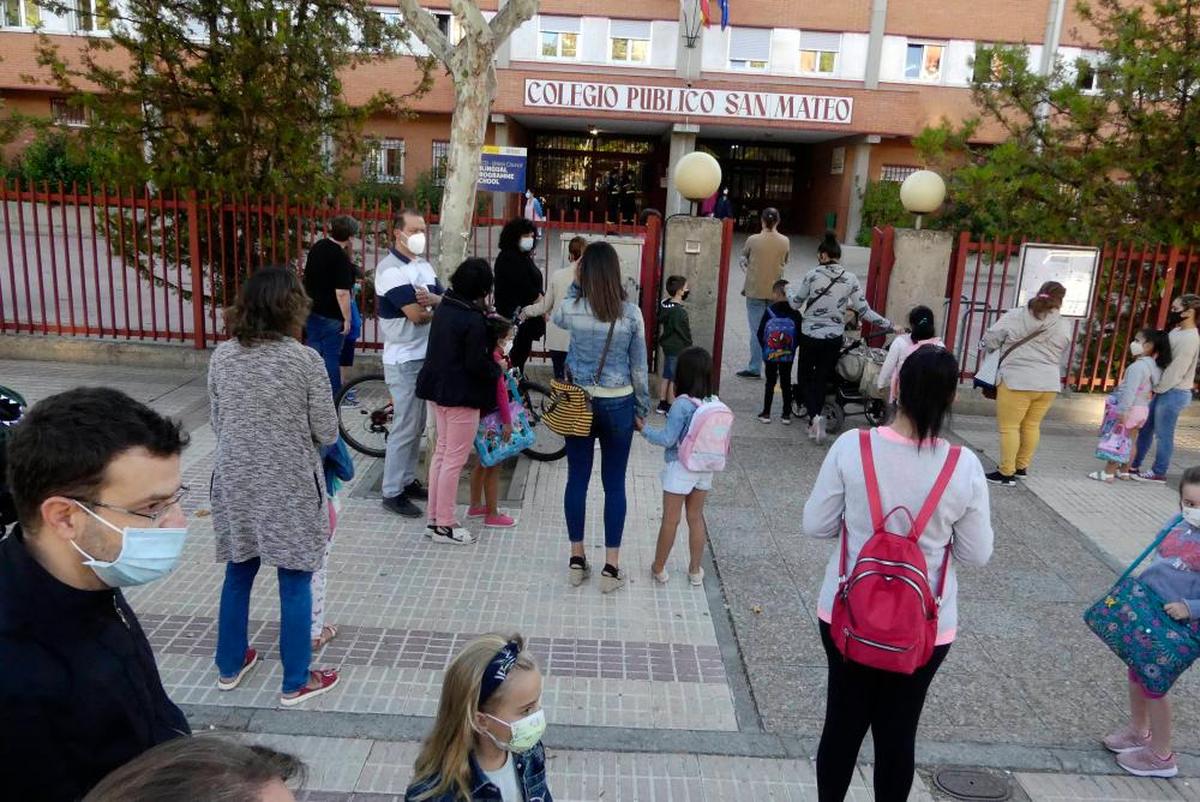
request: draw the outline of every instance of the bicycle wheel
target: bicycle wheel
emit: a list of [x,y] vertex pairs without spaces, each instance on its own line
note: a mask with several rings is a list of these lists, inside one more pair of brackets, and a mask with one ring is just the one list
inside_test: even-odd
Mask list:
[[392,401],[388,387],[382,375],[370,374],[358,378],[344,385],[338,394],[335,403],[341,435],[350,447],[369,456],[381,458],[385,455],[387,437],[393,416]]
[[555,461],[565,456],[565,439],[541,422],[550,398],[550,390],[545,386],[522,379],[519,385],[522,401],[537,438],[532,446],[523,450],[524,454],[534,461]]

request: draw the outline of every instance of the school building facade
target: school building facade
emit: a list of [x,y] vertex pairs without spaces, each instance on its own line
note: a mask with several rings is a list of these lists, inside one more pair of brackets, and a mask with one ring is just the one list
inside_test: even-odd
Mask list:
[[[539,14],[515,32],[498,56],[498,87],[487,142],[529,149],[528,184],[546,198],[551,211],[605,219],[615,175],[636,195],[636,206],[673,213],[687,208],[667,183],[672,165],[687,152],[705,148],[720,161],[739,226],[750,227],[762,207],[779,207],[785,230],[814,234],[833,226],[845,240],[853,237],[861,223],[861,193],[868,180],[900,180],[922,165],[910,142],[926,125],[973,116],[970,88],[977,47],[1005,43],[1026,43],[1032,68],[1043,71],[1096,58],[1096,33],[1080,17],[1072,0],[1017,0],[988,4],[959,0],[854,0],[825,4],[755,0],[729,0],[729,26],[721,29],[717,0],[709,2],[717,18],[704,27],[696,0],[658,0],[602,5],[584,0],[543,0]],[[72,37],[105,35],[104,0],[78,0],[78,12],[54,15],[31,0],[10,0],[0,5],[0,95],[11,109],[53,116],[66,126],[86,125],[55,92],[34,61],[34,24],[69,44]],[[415,119],[373,118],[363,133],[373,143],[362,167],[377,179],[409,187],[426,170],[438,181],[445,164],[454,99],[448,80],[440,71],[432,90],[412,104]],[[413,86],[417,72],[412,57],[361,67],[343,77],[348,100],[364,100],[383,87],[402,94]],[[425,4],[452,38],[460,35],[445,0]],[[1086,69],[1071,73],[1081,84],[1094,79]],[[994,141],[1000,132],[983,128],[980,141]],[[398,11],[381,0],[379,13],[398,16]],[[490,16],[499,0],[480,0]],[[426,52],[414,42],[414,55]]]

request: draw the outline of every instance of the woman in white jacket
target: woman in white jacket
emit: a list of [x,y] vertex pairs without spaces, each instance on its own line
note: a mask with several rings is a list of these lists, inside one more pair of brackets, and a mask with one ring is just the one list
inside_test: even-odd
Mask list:
[[981,340],[981,347],[990,352],[1003,349],[997,376],[997,421],[1000,437],[1000,458],[997,470],[987,475],[989,483],[1013,487],[1018,479],[1026,476],[1040,439],[1040,425],[1061,389],[1061,362],[1071,340],[1070,325],[1059,315],[1066,288],[1058,282],[1045,282],[1026,306],[1010,310],[986,332]]
[[588,242],[583,236],[575,236],[568,244],[568,263],[557,271],[549,280],[547,290],[539,301],[523,308],[522,313],[524,317],[545,316],[547,320],[545,342],[552,361],[554,378],[560,380],[565,379],[565,361],[570,342],[570,333],[554,324],[550,318],[556,305],[566,298],[568,289],[577,279],[578,263]]

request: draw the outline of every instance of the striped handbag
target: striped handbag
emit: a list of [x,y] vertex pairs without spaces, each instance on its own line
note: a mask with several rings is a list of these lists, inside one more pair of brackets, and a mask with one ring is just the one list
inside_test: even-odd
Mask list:
[[[586,437],[591,435],[593,422],[593,413],[590,394],[581,386],[573,381],[555,380],[551,382],[549,402],[541,420],[553,431],[562,436]],[[611,344],[615,328],[615,320],[610,325],[596,372],[597,382],[602,373]]]

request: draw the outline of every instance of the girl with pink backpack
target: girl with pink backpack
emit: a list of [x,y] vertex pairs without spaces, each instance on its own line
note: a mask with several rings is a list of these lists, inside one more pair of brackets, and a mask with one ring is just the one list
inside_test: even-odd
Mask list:
[[729,408],[713,394],[713,363],[711,355],[704,348],[690,347],[680,353],[675,368],[675,397],[663,428],[642,428],[642,434],[649,442],[665,448],[665,465],[661,475],[663,490],[663,516],[651,571],[653,578],[662,585],[669,581],[666,564],[674,543],[678,526],[685,509],[689,532],[689,580],[693,586],[702,586],[704,574],[701,564],[707,532],[703,514],[704,503],[715,473],[724,469],[730,443],[733,415]]

